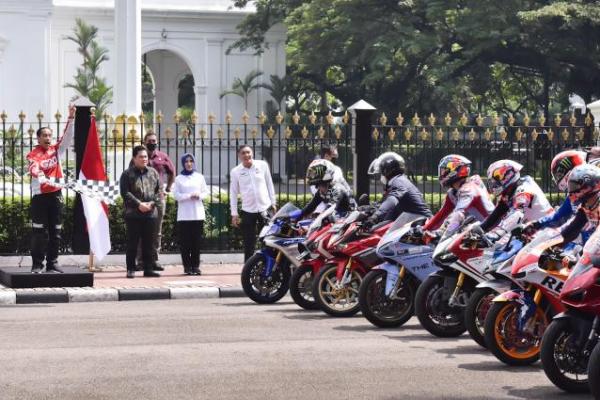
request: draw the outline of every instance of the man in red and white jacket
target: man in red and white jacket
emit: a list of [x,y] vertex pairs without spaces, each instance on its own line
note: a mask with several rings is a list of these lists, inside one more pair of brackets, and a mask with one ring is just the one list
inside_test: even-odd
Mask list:
[[52,130],[48,127],[39,128],[36,133],[38,144],[27,156],[31,178],[32,198],[31,202],[32,230],[31,254],[32,258],[32,273],[41,273],[43,269],[43,263],[46,258],[46,272],[62,272],[57,268],[59,243],[61,238],[63,202],[61,187],[51,183],[48,178],[62,178],[63,174],[60,161],[73,139],[74,133],[74,126],[75,106],[69,104],[69,117],[63,134],[58,140],[56,144],[52,144]]

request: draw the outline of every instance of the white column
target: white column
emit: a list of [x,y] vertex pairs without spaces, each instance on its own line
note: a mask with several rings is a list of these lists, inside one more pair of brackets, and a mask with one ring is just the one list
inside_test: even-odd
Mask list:
[[116,82],[114,90],[115,95],[114,99],[115,107],[115,111],[118,113],[124,112],[128,114],[138,116],[141,111],[141,0],[119,0],[115,2],[114,16],[115,26],[115,41],[116,55],[115,59],[116,71]]
[[208,105],[207,86],[194,85],[195,101],[195,110],[197,115],[199,119],[202,123],[206,123],[209,111],[208,109]]

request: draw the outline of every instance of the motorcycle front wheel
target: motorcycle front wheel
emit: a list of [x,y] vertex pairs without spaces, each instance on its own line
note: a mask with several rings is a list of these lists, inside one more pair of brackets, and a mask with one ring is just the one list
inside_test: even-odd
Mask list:
[[260,253],[256,253],[245,262],[241,274],[241,283],[245,294],[252,300],[260,304],[269,304],[277,302],[286,294],[288,290],[291,271],[290,272],[289,260],[283,259],[279,264],[274,266],[270,276],[263,276],[266,266],[266,259],[264,255]]
[[347,284],[341,284],[336,278],[337,264],[326,264],[319,273],[313,284],[313,292],[315,299],[321,310],[330,315],[336,317],[348,317],[357,313],[360,308],[358,298],[359,288],[363,279],[358,270],[352,270],[350,280]]
[[444,277],[436,275],[431,275],[423,281],[416,292],[415,305],[415,312],[422,326],[433,335],[440,337],[456,337],[465,332],[466,328],[464,322],[464,308],[454,306],[450,306],[448,302],[451,295],[450,291],[444,286]]
[[595,399],[600,400],[600,344],[596,344],[596,345],[590,356],[588,367],[588,379],[590,387],[591,392]]
[[319,309],[319,305],[316,302],[313,293],[313,287],[314,275],[312,266],[302,265],[295,269],[291,276],[289,286],[290,295],[295,303],[299,306],[307,310],[315,310]]
[[397,327],[401,326],[409,320],[414,313],[414,304],[416,289],[415,283],[410,279],[405,278],[400,281],[393,300],[385,294],[386,280],[386,271],[377,269],[369,272],[365,277],[360,287],[359,294],[359,303],[362,314],[367,320],[376,326],[384,328]]
[[539,360],[541,338],[548,325],[548,319],[541,307],[536,307],[535,314],[524,323],[529,326],[526,331],[518,328],[521,309],[519,304],[512,301],[498,302],[493,303],[486,317],[484,327],[484,334],[487,347],[499,360],[508,365],[517,366],[529,365]]
[[465,325],[469,334],[474,341],[482,347],[486,348],[484,333],[484,328],[485,318],[491,306],[493,298],[496,296],[496,292],[488,288],[478,288],[473,292],[465,309]]
[[569,320],[563,319],[559,319],[551,322],[543,336],[541,348],[541,359],[544,371],[547,376],[554,385],[567,392],[574,393],[584,393],[589,391],[588,378],[588,357],[584,357],[581,344],[578,345],[580,334],[572,325]]

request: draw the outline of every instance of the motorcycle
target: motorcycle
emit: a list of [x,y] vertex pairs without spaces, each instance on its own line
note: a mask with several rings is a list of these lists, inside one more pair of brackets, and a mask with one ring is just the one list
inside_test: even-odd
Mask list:
[[375,225],[368,233],[361,228],[361,221],[367,218],[374,209],[372,206],[366,209],[354,211],[341,223],[337,230],[328,241],[328,251],[334,255],[320,270],[313,284],[313,292],[317,303],[322,310],[331,316],[342,317],[352,316],[359,311],[358,294],[360,285],[369,268],[381,263],[381,259],[376,255],[376,247],[380,239],[392,223],[388,220]]
[[252,300],[260,304],[267,304],[277,302],[287,293],[291,272],[291,266],[297,267],[301,264],[298,258],[298,244],[305,240],[303,233],[311,221],[306,220],[295,223],[291,221],[300,215],[300,210],[291,203],[287,203],[276,213],[262,229],[259,235],[259,240],[262,244],[262,248],[246,261],[241,271],[241,283],[245,294]]
[[590,356],[593,349],[597,347],[600,331],[600,269],[596,267],[591,262],[587,264],[577,264],[570,273],[560,293],[560,300],[567,310],[554,317],[543,336],[541,347],[541,359],[545,373],[554,384],[561,389],[568,392],[585,392],[589,391],[588,380],[591,384],[592,379],[588,379],[588,359],[590,368],[594,364]]
[[493,231],[501,238],[494,243],[480,230],[471,227],[444,240],[437,245],[433,254],[434,263],[441,268],[432,274],[422,283],[417,291],[415,302],[416,314],[422,326],[432,334],[439,337],[454,337],[460,335],[466,331],[465,318],[465,310],[471,296],[475,290],[476,285],[489,279],[485,272],[493,259],[495,251],[506,244],[504,234],[516,226],[522,219],[522,213],[516,212],[503,221],[502,228],[497,228]]
[[597,344],[591,354],[589,359],[588,368],[588,379],[591,392],[595,400],[600,400],[600,344]]
[[541,338],[549,323],[551,316],[565,310],[558,297],[566,279],[567,275],[562,266],[563,252],[555,246],[562,243],[562,237],[557,229],[547,229],[538,233],[532,241],[522,248],[512,263],[511,274],[521,287],[504,293],[494,298],[484,323],[484,334],[487,347],[499,360],[509,365],[529,365],[539,359]]
[[423,240],[423,234],[412,228],[423,224],[426,218],[420,215],[408,213],[402,213],[383,236],[377,246],[376,253],[385,262],[371,269],[364,278],[359,290],[359,304],[362,315],[374,325],[380,327],[397,327],[402,325],[410,319],[414,313],[414,299],[419,284],[431,273],[438,269],[432,262],[433,244],[425,244]]
[[289,286],[290,295],[295,303],[304,309],[311,310],[319,309],[312,291],[314,278],[325,263],[325,260],[334,256],[326,250],[329,237],[336,231],[337,227],[332,228],[332,222],[335,218],[334,213],[336,206],[332,205],[325,211],[315,218],[308,228],[306,238],[303,242],[298,244],[298,250],[300,254],[297,258],[301,263],[293,272],[290,279]]
[[478,284],[468,300],[464,313],[465,319],[465,326],[472,339],[481,346],[486,348],[484,332],[484,325],[485,319],[493,300],[497,295],[510,290],[514,285],[519,286],[510,275],[513,259],[523,247],[524,243],[522,238],[519,239],[511,237],[506,245],[496,251],[489,266],[483,270],[484,276],[491,278]]

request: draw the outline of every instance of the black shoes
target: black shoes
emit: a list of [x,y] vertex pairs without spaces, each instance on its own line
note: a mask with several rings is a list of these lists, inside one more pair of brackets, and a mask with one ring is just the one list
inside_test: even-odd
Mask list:
[[195,275],[197,276],[201,275],[201,271],[198,269],[194,269],[191,271],[191,275]]
[[127,272],[126,277],[130,279],[136,278],[135,277],[135,271],[127,270]]
[[158,272],[152,271],[145,271],[143,275],[145,277],[159,277],[161,276]]
[[37,266],[32,266],[32,268],[31,272],[35,274],[37,274],[42,273],[43,269],[43,266],[39,266],[35,265]]
[[156,263],[155,263],[153,267],[153,270],[156,271],[164,271],[164,266],[163,268],[160,264]]

